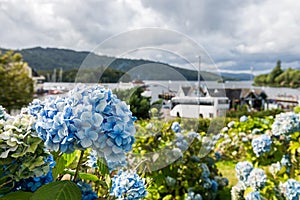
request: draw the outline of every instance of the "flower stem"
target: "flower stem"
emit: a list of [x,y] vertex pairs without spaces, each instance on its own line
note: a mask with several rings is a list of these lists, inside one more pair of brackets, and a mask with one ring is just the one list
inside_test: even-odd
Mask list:
[[79,170],[81,163],[84,153],[84,151],[82,150],[80,155],[78,163],[76,169],[75,174],[73,180],[75,182],[77,178],[79,171]]

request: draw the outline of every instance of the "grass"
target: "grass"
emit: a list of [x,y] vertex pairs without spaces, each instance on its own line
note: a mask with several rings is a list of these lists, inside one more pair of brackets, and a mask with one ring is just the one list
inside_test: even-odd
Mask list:
[[235,163],[231,161],[220,161],[216,163],[216,164],[221,174],[229,180],[229,185],[222,190],[220,191],[218,191],[218,195],[216,199],[229,200],[231,199],[231,196],[230,191],[232,186],[236,185],[236,184],[238,181],[236,177],[235,168],[236,163]]

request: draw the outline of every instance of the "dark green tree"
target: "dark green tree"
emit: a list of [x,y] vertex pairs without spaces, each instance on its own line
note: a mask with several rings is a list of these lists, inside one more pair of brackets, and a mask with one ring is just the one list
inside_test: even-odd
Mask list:
[[31,72],[29,67],[28,67],[27,63],[23,62],[22,55],[18,53],[16,53],[9,51],[4,54],[0,53],[0,104],[7,109],[8,113],[10,113],[12,109],[21,109],[24,105],[28,105],[33,99],[34,87],[34,82],[30,76]]
[[114,90],[113,93],[117,95],[118,98],[124,101],[129,105],[130,105],[130,109],[133,114],[133,116],[137,117],[139,119],[146,119],[150,117],[149,114],[149,113],[151,106],[150,102],[151,98],[142,96],[142,92],[143,93],[145,89],[142,87],[134,87],[134,88],[126,90]]
[[283,74],[283,70],[281,68],[281,61],[279,60],[278,59],[276,67],[272,70],[270,74],[268,75],[267,82],[273,84],[271,83],[275,83],[275,78],[278,77],[282,72]]

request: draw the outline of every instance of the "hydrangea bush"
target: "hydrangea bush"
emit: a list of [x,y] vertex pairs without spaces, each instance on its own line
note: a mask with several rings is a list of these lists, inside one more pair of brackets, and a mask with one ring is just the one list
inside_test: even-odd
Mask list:
[[[20,191],[32,192],[30,198],[37,199],[51,198],[51,195],[59,195],[54,198],[81,199],[88,200],[102,198],[119,198],[118,194],[114,193],[117,178],[110,179],[115,171],[126,165],[126,153],[132,150],[132,145],[135,140],[135,128],[134,123],[135,119],[125,103],[119,100],[111,91],[100,86],[90,86],[78,85],[64,97],[48,98],[42,101],[35,99],[25,111],[29,113],[13,117],[9,116],[0,108],[0,143],[1,147],[0,154],[0,173],[2,174],[1,185],[6,187],[2,189],[0,195],[9,193],[6,198],[16,195],[24,195]],[[132,176],[128,174],[127,180],[123,179],[118,182],[118,187],[128,188],[125,195],[130,191],[129,199],[140,199],[146,195],[145,182],[136,174]],[[139,195],[134,195],[138,186],[144,189],[143,192],[139,191]]]
[[22,114],[15,116],[11,116],[5,113],[5,120],[3,119],[0,120],[0,160],[1,186],[0,194],[8,191],[13,190],[16,186],[18,182],[25,180],[31,177],[37,177],[46,176],[50,169],[50,162],[47,162],[47,158],[48,158],[50,154],[44,147],[43,141],[38,137],[36,132],[33,130],[32,126],[35,120],[33,116]]
[[[229,122],[227,126],[222,129],[220,138],[217,144],[216,152],[221,154],[220,159],[232,160],[233,162],[240,161],[236,166],[236,171],[238,178],[238,183],[231,189],[232,199],[286,199],[291,199],[288,194],[293,192],[286,192],[282,186],[290,178],[296,179],[296,181],[300,181],[300,152],[299,115],[294,113],[289,112],[279,114],[274,117],[258,118],[253,118],[248,116],[247,120],[233,120]],[[291,186],[292,190],[296,195],[297,187]],[[252,169],[254,166],[260,169]],[[250,170],[252,174],[250,179]],[[244,160],[248,160],[246,163]]]
[[[147,199],[214,199],[218,198],[218,192],[228,185],[228,181],[218,170],[215,164],[216,159],[212,150],[219,136],[209,137],[204,132],[200,133],[184,129],[180,122],[176,121],[163,122],[155,119],[147,121],[140,121],[137,125],[137,140],[133,145],[133,153],[142,154],[140,160],[144,161],[138,169],[145,172],[146,177],[153,180],[149,185]],[[159,123],[162,129],[158,130],[152,126]]]

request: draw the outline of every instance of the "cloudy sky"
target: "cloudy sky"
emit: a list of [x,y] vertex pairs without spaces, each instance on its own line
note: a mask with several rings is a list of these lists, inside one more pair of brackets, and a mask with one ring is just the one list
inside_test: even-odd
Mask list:
[[[126,42],[130,43],[142,40],[148,41],[147,45],[143,43],[126,48],[127,52],[118,52],[117,56],[148,58],[186,67],[184,60],[190,55],[199,54],[192,46],[196,44],[207,52],[220,71],[243,72],[250,72],[251,66],[255,74],[266,72],[275,66],[277,60],[281,59],[283,68],[300,66],[300,0],[294,0],[189,0],[94,0],[0,0],[0,47],[16,49],[30,48],[35,46],[64,48],[89,51],[98,50],[104,54],[110,52],[102,49],[115,44],[114,48],[124,46]],[[193,64],[197,62],[196,58],[186,61]],[[152,41],[154,48],[149,48]],[[142,29],[151,27],[157,29]]]

